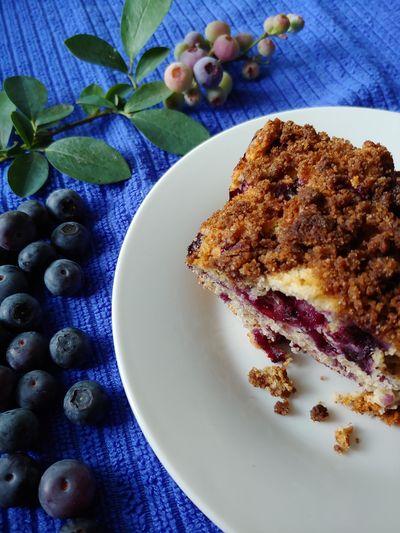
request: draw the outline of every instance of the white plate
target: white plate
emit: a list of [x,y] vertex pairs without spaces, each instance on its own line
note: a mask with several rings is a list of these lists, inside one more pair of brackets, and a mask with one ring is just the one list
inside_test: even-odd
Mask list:
[[[400,114],[361,108],[336,107],[303,109],[276,114],[247,122],[217,135],[194,150],[170,169],[146,198],[130,226],[119,257],[113,293],[113,333],[120,373],[132,409],[148,441],[169,473],[198,507],[221,528],[228,531],[286,533],[393,532],[399,525],[400,432],[378,421],[356,415],[333,403],[333,392],[354,390],[354,385],[302,355],[290,368],[299,390],[293,402],[294,414],[285,418],[272,413],[274,401],[265,391],[253,389],[247,382],[247,372],[253,366],[267,364],[264,354],[251,346],[240,323],[217,298],[201,289],[184,264],[187,247],[196,234],[201,222],[225,202],[232,169],[245,150],[255,131],[269,118],[276,116],[302,124],[308,123],[333,135],[346,137],[359,146],[365,138],[380,142],[390,149],[399,163]],[[335,427],[352,421],[362,442],[346,456],[339,456],[332,451]],[[331,420],[320,424],[309,421],[309,409],[321,399],[331,410]],[[328,381],[320,381],[320,375],[328,376]]]

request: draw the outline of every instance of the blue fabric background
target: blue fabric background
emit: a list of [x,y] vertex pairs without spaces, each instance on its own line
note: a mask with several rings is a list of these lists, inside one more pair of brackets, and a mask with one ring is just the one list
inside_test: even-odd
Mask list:
[[[56,186],[64,185],[77,189],[91,205],[95,252],[85,268],[88,281],[85,297],[70,299],[48,298],[45,304],[49,333],[70,324],[83,328],[93,337],[95,348],[93,364],[85,370],[64,372],[60,377],[66,385],[85,377],[102,382],[113,399],[109,424],[97,429],[80,428],[67,422],[60,412],[56,412],[45,423],[41,455],[44,465],[62,458],[81,458],[96,470],[100,488],[96,515],[110,530],[118,532],[133,531],[217,531],[216,527],[189,501],[162,467],[144,438],[130,410],[122,388],[114,355],[111,328],[111,295],[114,270],[120,247],[129,223],[148,191],[177,158],[157,150],[139,135],[124,118],[107,119],[79,128],[74,134],[93,135],[106,140],[126,156],[133,170],[133,179],[120,185],[103,187],[90,186],[53,173],[49,184],[38,197],[43,198]],[[264,17],[277,12],[300,12],[306,20],[306,30],[286,41],[278,41],[278,50],[265,76],[258,82],[236,81],[234,91],[226,106],[215,110],[203,105],[197,114],[213,134],[256,116],[285,109],[321,105],[350,105],[398,109],[400,101],[400,49],[398,44],[400,27],[400,2],[376,0],[218,0],[175,0],[173,7],[150,44],[174,46],[190,29],[202,30],[209,21],[218,18],[229,21],[236,30],[260,32]],[[74,101],[86,85],[96,82],[105,88],[122,79],[122,75],[81,62],[70,55],[63,43],[64,39],[77,33],[93,33],[107,40],[121,50],[119,28],[122,0],[0,0],[0,80],[15,74],[34,75],[48,86],[51,104]],[[57,532],[61,522],[50,519],[42,510],[9,510],[0,513],[0,530],[20,533],[34,531]],[[9,191],[3,167],[1,168],[1,205],[4,210],[16,206],[19,200]]]

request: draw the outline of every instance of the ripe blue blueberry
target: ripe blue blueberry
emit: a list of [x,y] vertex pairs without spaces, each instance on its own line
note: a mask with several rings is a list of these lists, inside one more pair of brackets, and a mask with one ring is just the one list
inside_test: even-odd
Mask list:
[[15,372],[11,368],[4,366],[0,365],[0,409],[5,409],[10,407],[14,396],[14,392],[17,381],[17,377]]
[[27,214],[20,211],[7,211],[0,216],[0,247],[10,251],[18,252],[26,245],[34,240],[36,236],[36,229],[34,224],[32,224],[32,219]]
[[36,368],[40,368],[46,364],[48,356],[48,343],[45,337],[40,333],[33,331],[21,333],[14,338],[9,345],[6,352],[6,358],[8,363],[14,370],[21,371],[28,371]]
[[31,449],[35,446],[38,438],[39,430],[39,423],[37,418],[33,412],[27,409],[19,408],[0,413],[0,452],[8,452],[23,451]]
[[41,233],[47,229],[50,223],[50,219],[48,211],[44,205],[40,202],[36,200],[31,199],[23,202],[18,206],[17,210],[23,212],[29,216],[33,221],[38,231]]
[[6,250],[13,251],[19,251],[26,245],[34,240],[36,236],[36,230],[35,226],[32,222],[32,220],[27,214],[20,211],[9,211],[0,215],[0,247]]
[[222,78],[223,70],[220,62],[216,59],[212,57],[205,57],[196,62],[194,68],[194,72],[197,82],[207,88],[212,88],[218,86]]
[[70,222],[64,222],[55,228],[51,236],[52,243],[60,253],[68,257],[78,258],[86,255],[90,246],[90,235],[88,230],[81,224],[77,222],[72,221]]
[[17,267],[13,265],[2,265],[0,268],[0,303],[8,296],[17,293],[24,292],[28,290],[28,282],[26,277],[24,273]]
[[82,288],[83,282],[83,273],[81,267],[73,261],[66,259],[59,259],[50,264],[50,266],[45,270],[44,281],[47,288],[53,295],[60,296],[70,296],[75,294]]
[[40,323],[42,315],[40,306],[37,300],[28,294],[24,293],[16,293],[5,298],[0,305],[0,322],[8,329],[20,331],[32,329]]
[[91,351],[91,348],[89,339],[85,333],[77,328],[67,327],[54,334],[50,341],[50,354],[54,362],[59,366],[65,369],[81,366],[87,359]]
[[60,533],[101,533],[104,531],[98,522],[93,519],[87,518],[78,518],[72,519],[67,521],[60,529]]
[[91,424],[99,422],[105,416],[108,403],[108,396],[100,385],[96,382],[85,380],[74,384],[67,392],[64,399],[64,413],[71,422],[81,424]]
[[0,458],[0,507],[5,508],[27,506],[32,505],[37,499],[37,494],[40,478],[40,471],[39,466],[30,456],[20,453],[8,454]]
[[41,411],[53,409],[59,388],[57,381],[52,375],[42,370],[34,370],[27,373],[17,383],[16,396],[17,402],[20,407],[36,411]]
[[75,191],[68,189],[57,189],[50,194],[46,201],[46,206],[49,211],[57,220],[64,221],[73,221],[71,220],[79,221],[84,219],[86,207],[84,202],[80,195]]
[[41,505],[48,515],[54,518],[66,518],[78,516],[89,508],[94,499],[96,485],[94,475],[87,465],[77,460],[70,459],[56,462],[45,471],[40,481],[39,488],[39,500]]
[[24,271],[28,273],[42,273],[49,264],[56,259],[57,255],[55,249],[48,243],[44,241],[36,241],[29,244],[21,250],[18,256],[18,266]]

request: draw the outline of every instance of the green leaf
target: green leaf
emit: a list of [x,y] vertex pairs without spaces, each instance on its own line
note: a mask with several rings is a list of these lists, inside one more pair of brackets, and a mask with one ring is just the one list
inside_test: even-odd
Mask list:
[[[82,98],[87,96],[92,95],[104,96],[104,92],[102,88],[98,85],[94,84],[91,84],[82,90],[82,91],[79,98]],[[82,107],[85,113],[89,115],[93,115],[95,114],[99,111],[99,107],[94,105],[82,105]]]
[[53,123],[63,119],[70,115],[74,110],[74,106],[67,104],[60,104],[45,109],[38,114],[36,120],[36,125],[43,125]]
[[4,91],[0,91],[0,148],[6,148],[10,137],[13,125],[11,118],[11,113],[15,110],[15,106],[9,99]]
[[132,62],[133,60],[153,34],[169,10],[173,0],[126,0],[122,14],[121,25],[121,36],[125,51]]
[[104,40],[93,35],[85,34],[78,34],[66,40],[65,43],[71,53],[80,59],[90,63],[96,64],[126,73],[128,72],[128,68],[119,52]]
[[131,118],[132,123],[153,143],[162,149],[175,154],[183,155],[208,138],[209,134],[202,124],[192,119],[183,113],[174,110],[166,109],[145,110],[135,114]]
[[34,135],[33,125],[25,115],[17,110],[11,113],[11,118],[13,123],[16,131],[26,145],[29,147],[33,141]]
[[124,83],[118,83],[110,88],[107,92],[105,96],[108,100],[114,103],[115,103],[115,101],[114,97],[116,96],[124,98],[125,97],[132,91],[132,86],[128,84]]
[[16,76],[5,79],[4,83],[4,89],[8,97],[23,114],[32,119],[36,117],[38,113],[42,110],[47,101],[47,91],[44,85],[38,80],[32,77],[24,76]]
[[81,96],[77,101],[77,103],[82,105],[83,106],[85,105],[96,106],[97,108],[104,107],[111,109],[115,109],[115,108],[114,104],[104,97],[99,95],[93,94],[94,95]]
[[20,197],[26,197],[35,193],[43,186],[47,179],[49,168],[47,160],[40,154],[36,152],[32,152],[26,154],[18,155],[14,160],[8,170],[8,182],[12,190]]
[[131,173],[126,161],[119,152],[102,141],[88,137],[68,137],[56,141],[46,148],[46,156],[50,163],[59,171],[79,180],[97,184],[105,184],[118,182],[130,178]]
[[143,110],[153,106],[163,101],[171,95],[172,91],[161,81],[157,81],[142,85],[129,99],[126,104],[124,110],[129,113]]
[[137,82],[139,83],[149,74],[156,69],[159,64],[168,56],[170,49],[166,47],[155,47],[146,51],[142,56],[138,62],[136,69],[135,77]]

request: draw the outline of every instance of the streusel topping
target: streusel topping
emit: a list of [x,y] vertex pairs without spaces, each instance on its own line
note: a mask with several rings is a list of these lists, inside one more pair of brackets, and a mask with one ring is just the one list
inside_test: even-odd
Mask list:
[[310,126],[301,127],[290,122],[285,123],[275,119],[257,133],[248,150],[235,170],[231,190],[237,193],[222,209],[213,215],[203,224],[187,259],[189,265],[225,274],[234,283],[241,286],[253,286],[261,276],[282,272],[300,266],[309,267],[318,279],[325,294],[337,298],[340,315],[400,349],[400,174],[394,171],[392,157],[386,148],[367,140],[361,148],[355,148],[347,141],[329,137],[324,133],[318,133]]

